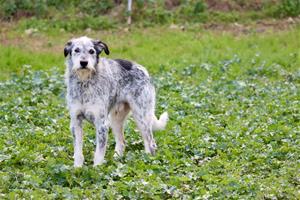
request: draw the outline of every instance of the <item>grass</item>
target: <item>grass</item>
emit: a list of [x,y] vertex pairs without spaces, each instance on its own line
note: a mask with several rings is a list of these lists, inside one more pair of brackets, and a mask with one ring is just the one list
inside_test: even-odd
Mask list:
[[[96,168],[92,167],[94,144],[94,129],[86,123],[84,153],[86,159],[85,166],[75,170],[72,166],[73,157],[72,137],[69,131],[69,120],[64,101],[65,89],[63,83],[63,45],[72,35],[68,33],[57,35],[48,35],[44,33],[24,37],[21,43],[8,47],[0,46],[0,66],[2,82],[0,84],[0,194],[1,198],[12,199],[28,198],[63,199],[103,198],[112,199],[169,199],[297,199],[300,195],[300,158],[299,143],[300,123],[299,102],[300,70],[299,43],[300,29],[296,28],[292,30],[235,36],[229,33],[188,30],[184,32],[162,28],[151,28],[143,30],[135,29],[131,33],[112,31],[89,33],[96,38],[100,38],[108,44],[113,58],[126,58],[135,60],[147,67],[151,73],[158,92],[157,114],[167,110],[170,115],[170,121],[165,131],[154,133],[159,148],[156,156],[145,155],[141,138],[135,130],[135,124],[130,119],[125,131],[127,146],[125,157],[118,159],[113,158],[114,141],[111,133],[105,164]],[[10,41],[17,40],[18,34],[12,34]]]
[[[240,56],[242,66],[250,62],[253,58],[270,63],[277,63],[289,68],[292,63],[295,65],[299,64],[299,58],[297,50],[300,45],[296,42],[300,35],[298,27],[294,30],[276,33],[271,33],[257,34],[255,30],[248,35],[241,35],[237,37],[232,34],[224,32],[210,32],[200,31],[196,28],[183,32],[179,30],[173,30],[165,27],[161,28],[138,29],[134,29],[131,33],[123,30],[119,30],[74,34],[57,32],[49,34],[40,32],[31,36],[27,36],[19,30],[12,32],[8,40],[13,42],[14,46],[3,47],[0,52],[0,56],[4,58],[0,60],[0,67],[1,73],[0,78],[6,78],[10,76],[11,72],[15,72],[19,73],[22,69],[22,65],[31,65],[33,69],[48,69],[56,66],[59,70],[64,71],[63,46],[70,38],[78,36],[82,34],[87,34],[92,37],[100,39],[108,44],[112,54],[108,57],[117,58],[127,58],[138,62],[146,66],[151,72],[155,73],[159,71],[162,65],[168,69],[175,67],[181,68],[189,64],[199,64],[204,63],[217,64],[222,60],[230,59],[235,55]],[[237,66],[236,70],[241,70]]]

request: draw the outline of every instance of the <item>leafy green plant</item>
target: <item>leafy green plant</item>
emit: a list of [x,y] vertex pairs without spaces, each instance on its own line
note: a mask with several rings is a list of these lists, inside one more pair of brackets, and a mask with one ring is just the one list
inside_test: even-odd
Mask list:
[[279,12],[281,16],[290,16],[294,17],[300,15],[300,0],[282,0],[282,2],[278,9],[278,13]]
[[35,1],[33,8],[34,8],[34,14],[38,17],[45,17],[47,14],[47,9],[48,7],[46,3],[46,0],[39,0]]
[[6,1],[4,2],[3,2],[2,6],[2,10],[3,10],[5,18],[9,18],[15,14],[17,10],[17,7],[14,1]]
[[[206,22],[208,18],[207,17],[207,13],[205,12],[207,8],[207,7],[205,2],[201,0],[196,0],[198,1],[188,1],[182,4],[178,9],[178,15],[177,13],[179,19],[181,18],[187,21],[191,20],[197,22]],[[177,18],[174,20],[178,20]]]
[[[83,168],[77,169],[72,167],[73,141],[69,128],[69,118],[65,102],[65,90],[63,74],[63,52],[57,51],[70,37],[69,33],[59,33],[54,36],[47,35],[48,42],[59,42],[52,53],[42,50],[28,51],[28,47],[0,46],[0,62],[1,76],[5,70],[19,72],[0,81],[0,194],[2,199],[198,199],[297,199],[300,185],[299,166],[300,153],[299,146],[300,121],[299,102],[300,73],[299,68],[299,43],[293,42],[299,37],[299,28],[283,32],[273,32],[235,36],[231,34],[193,30],[182,31],[156,27],[142,30],[133,29],[130,33],[108,32],[96,32],[90,34],[105,38],[114,58],[121,57],[137,61],[148,68],[157,91],[157,115],[166,110],[170,113],[170,120],[165,131],[154,132],[158,150],[156,156],[150,156],[144,153],[142,140],[133,121],[130,117],[125,130],[126,143],[126,152],[123,158],[113,158],[114,142],[111,132],[109,137],[106,163],[96,168],[92,167],[95,135],[95,131],[92,126],[84,123],[84,153],[86,160]],[[35,41],[39,37],[23,36],[24,41]]]
[[[242,196],[246,198],[295,198],[297,194],[296,185],[300,184],[295,160],[299,160],[299,149],[297,145],[299,121],[297,102],[297,91],[294,85],[299,85],[299,75],[294,75],[293,80],[285,82],[287,73],[282,66],[265,65],[263,61],[255,64],[234,76],[235,70],[241,63],[241,59],[237,55],[207,68],[204,64],[184,66],[183,70],[174,69],[154,76],[154,83],[159,90],[158,103],[158,113],[167,108],[170,113],[171,119],[167,130],[155,134],[160,149],[155,157],[144,154],[142,142],[134,130],[134,124],[130,121],[125,131],[128,147],[124,158],[114,159],[112,155],[114,142],[110,137],[106,164],[96,168],[91,167],[94,135],[94,130],[90,127],[85,128],[85,145],[86,165],[81,169],[73,169],[72,164],[72,139],[68,126],[69,122],[65,108],[63,79],[62,75],[55,71],[48,72],[34,71],[25,66],[22,76],[13,78],[0,84],[1,93],[0,116],[0,131],[2,135],[0,139],[0,181],[2,194],[6,194],[13,198],[41,197],[70,198],[181,198],[207,197],[214,198],[238,198]],[[205,74],[207,78],[198,80],[199,74]]]
[[79,4],[80,11],[81,10],[83,10],[87,15],[96,16],[102,15],[108,12],[113,6],[113,2],[110,0],[96,0],[98,1],[92,0],[88,0],[81,4]]
[[[138,0],[133,2],[133,9],[132,14],[133,22],[139,25],[150,26],[157,24],[167,24],[174,23],[179,24],[211,22],[219,21],[229,23],[239,21],[243,22],[249,20],[255,20],[273,17],[278,17],[295,16],[299,15],[300,9],[300,5],[299,0],[293,0],[271,1],[273,0],[257,1],[253,0],[249,1],[238,0],[224,1],[216,1],[211,5],[207,2],[203,0],[176,0],[172,3],[173,0],[169,1],[170,6],[168,7],[166,1],[158,0],[159,1],[147,0]],[[95,18],[92,23],[95,24],[97,20],[101,17],[112,20],[122,26],[128,14],[126,11],[126,1],[102,0],[89,0],[81,1],[77,0],[71,1],[61,0],[63,1],[53,0],[0,0],[0,19],[16,19],[16,20],[33,17],[42,21],[45,19],[57,19],[64,21],[64,16],[72,16],[70,20],[78,21],[79,27],[85,30],[87,22],[80,22],[85,17],[90,19]],[[230,12],[223,11],[222,8],[227,5],[232,5],[227,6]],[[71,28],[62,22],[68,30],[77,28]],[[114,16],[113,20],[111,16]]]
[[194,14],[196,14],[204,12],[206,8],[206,5],[204,1],[200,0],[201,1],[197,1],[195,4],[194,9]]

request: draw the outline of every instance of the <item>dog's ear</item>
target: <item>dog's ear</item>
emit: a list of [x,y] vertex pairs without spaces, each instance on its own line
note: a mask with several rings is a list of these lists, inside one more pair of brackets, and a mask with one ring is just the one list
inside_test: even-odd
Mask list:
[[99,40],[94,40],[96,41],[93,41],[94,46],[97,52],[97,56],[98,55],[100,54],[103,49],[104,51],[108,56],[109,54],[110,53],[107,45],[103,42]]
[[68,53],[69,55],[72,49],[73,44],[72,41],[70,41],[66,43],[64,50],[64,56],[67,57]]

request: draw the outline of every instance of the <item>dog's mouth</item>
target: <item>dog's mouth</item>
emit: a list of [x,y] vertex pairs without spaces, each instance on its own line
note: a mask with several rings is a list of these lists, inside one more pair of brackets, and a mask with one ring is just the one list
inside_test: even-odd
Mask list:
[[92,67],[87,65],[88,66],[84,66],[80,65],[78,66],[73,68],[72,71],[75,73],[80,72],[78,71],[83,72],[94,72],[95,70],[96,69]]
[[91,78],[95,71],[95,70],[88,68],[81,68],[74,70],[74,71],[76,75],[77,75],[80,80],[86,80]]
[[76,70],[77,71],[93,71],[90,69],[85,67],[81,67]]

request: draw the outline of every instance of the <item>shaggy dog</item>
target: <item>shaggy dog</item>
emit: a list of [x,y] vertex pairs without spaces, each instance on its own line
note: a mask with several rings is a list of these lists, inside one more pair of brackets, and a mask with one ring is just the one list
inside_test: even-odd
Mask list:
[[82,121],[85,119],[94,125],[96,129],[96,147],[94,155],[94,166],[103,163],[106,150],[109,126],[111,127],[116,141],[115,154],[121,156],[125,148],[125,143],[123,130],[125,121],[127,116],[130,111],[143,138],[145,151],[154,155],[156,146],[152,131],[164,129],[168,119],[168,115],[165,111],[158,120],[155,115],[155,89],[151,82],[149,75],[145,68],[136,63],[125,60],[100,58],[99,55],[103,50],[108,56],[109,52],[108,46],[103,42],[86,37],[81,37],[71,40],[65,45],[64,54],[66,58],[66,66],[65,80],[67,87],[67,102],[71,120],[70,126],[74,139],[74,166],[79,167],[83,165],[84,157],[82,152],[83,140],[83,136]]

